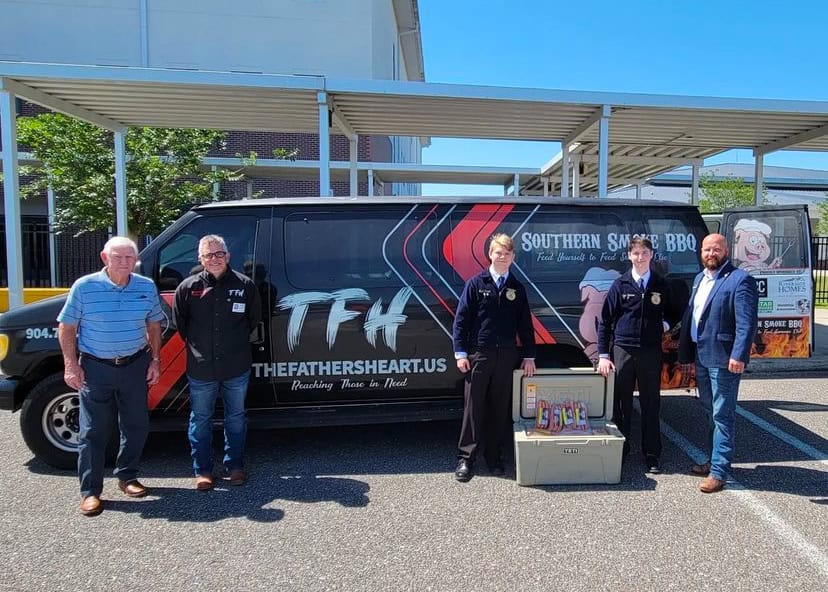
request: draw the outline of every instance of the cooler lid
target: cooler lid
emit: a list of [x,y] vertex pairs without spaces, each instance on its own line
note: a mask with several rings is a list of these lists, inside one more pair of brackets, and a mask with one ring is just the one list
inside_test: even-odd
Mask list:
[[571,368],[567,369],[538,369],[533,377],[525,377],[522,370],[515,370],[513,374],[513,422],[535,421],[538,402],[542,400],[553,402],[562,402],[566,400],[580,400],[587,404],[588,417],[592,421],[610,421],[613,413],[613,380],[608,380],[591,368]]

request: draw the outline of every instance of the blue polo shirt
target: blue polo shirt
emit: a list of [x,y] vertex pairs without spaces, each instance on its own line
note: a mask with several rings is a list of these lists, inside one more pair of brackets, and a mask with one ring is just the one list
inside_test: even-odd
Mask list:
[[165,317],[161,309],[157,290],[152,280],[132,273],[126,286],[119,286],[110,280],[104,270],[81,277],[75,282],[70,290],[67,301],[56,319],[61,323],[78,326],[78,348],[80,352],[107,359],[130,355],[147,346],[147,322],[161,322]]

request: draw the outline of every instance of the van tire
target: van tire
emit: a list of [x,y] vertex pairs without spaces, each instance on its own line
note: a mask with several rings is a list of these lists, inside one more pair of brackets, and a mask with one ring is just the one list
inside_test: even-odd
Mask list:
[[[20,426],[25,443],[38,459],[53,467],[60,469],[77,469],[77,446],[79,431],[79,418],[80,410],[78,393],[65,384],[62,373],[55,373],[45,378],[35,386],[24,401],[21,409]],[[107,446],[106,459],[112,459],[118,451],[119,434],[117,429],[113,429],[112,435]]]

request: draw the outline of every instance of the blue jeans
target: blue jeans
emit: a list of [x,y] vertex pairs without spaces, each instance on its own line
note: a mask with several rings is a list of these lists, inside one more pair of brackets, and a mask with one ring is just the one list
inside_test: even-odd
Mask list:
[[250,375],[249,371],[237,377],[218,381],[205,381],[197,380],[188,375],[190,394],[191,414],[188,432],[195,475],[211,474],[213,470],[212,423],[216,399],[220,391],[223,399],[224,411],[224,428],[225,444],[224,465],[229,470],[242,469],[247,426],[245,411],[245,401]]
[[136,480],[141,455],[148,433],[149,419],[146,376],[149,359],[148,353],[126,366],[114,367],[81,355],[81,364],[86,378],[79,391],[80,411],[79,422],[78,469],[81,496],[101,496],[107,444],[111,436],[116,413],[120,430],[120,445],[113,474],[122,481]]
[[700,401],[708,416],[709,440],[712,444],[710,460],[711,465],[710,476],[725,481],[730,470],[735,450],[735,420],[738,389],[741,375],[733,373],[725,368],[707,368],[696,362],[696,377]]

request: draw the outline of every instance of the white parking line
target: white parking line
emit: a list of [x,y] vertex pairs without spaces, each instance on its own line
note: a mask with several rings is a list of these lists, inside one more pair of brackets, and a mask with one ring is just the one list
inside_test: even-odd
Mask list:
[[744,409],[738,405],[735,412],[758,427],[762,429],[791,446],[799,450],[813,459],[818,461],[822,464],[828,466],[828,455],[814,447],[809,445],[784,431],[767,421],[751,412]]
[[[734,496],[746,507],[769,526],[776,535],[791,546],[818,569],[824,577],[828,577],[828,556],[817,546],[809,542],[806,538],[758,499],[740,483],[729,476],[728,485],[723,493],[728,493]],[[660,428],[664,436],[684,452],[695,462],[699,464],[707,462],[707,455],[683,436],[663,421],[660,421]],[[634,403],[636,410],[640,415],[640,407],[637,398]]]

